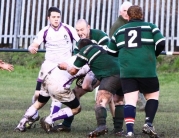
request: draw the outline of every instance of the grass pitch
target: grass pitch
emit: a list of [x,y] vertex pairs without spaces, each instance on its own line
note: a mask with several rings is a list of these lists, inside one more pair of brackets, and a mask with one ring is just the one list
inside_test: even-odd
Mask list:
[[[81,100],[82,110],[80,114],[76,115],[74,121],[72,125],[72,131],[69,133],[60,133],[46,134],[40,127],[38,122],[35,127],[23,133],[12,132],[31,103],[31,99],[35,89],[36,81],[39,69],[26,69],[25,67],[15,66],[15,70],[10,73],[6,71],[0,71],[0,138],[62,138],[85,138],[88,133],[96,128],[96,125],[94,109],[94,93],[89,93],[82,97]],[[179,72],[174,73],[159,73],[160,87],[160,95],[159,106],[158,111],[155,118],[154,123],[156,130],[163,138],[179,138],[179,84]],[[144,112],[137,111],[135,125],[135,133],[141,133],[141,129],[143,125],[145,116]],[[111,138],[115,137],[110,133],[113,128],[112,118],[110,113],[108,110],[107,125],[110,131],[107,135],[100,137]],[[47,105],[40,110],[40,115],[41,117],[49,115],[50,101]],[[137,136],[140,138],[147,138],[146,134],[141,136]],[[60,123],[60,121],[56,123]],[[125,124],[124,127],[125,130]]]

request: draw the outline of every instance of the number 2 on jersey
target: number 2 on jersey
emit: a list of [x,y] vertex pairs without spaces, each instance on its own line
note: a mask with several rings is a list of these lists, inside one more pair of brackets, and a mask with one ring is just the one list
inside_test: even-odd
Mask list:
[[126,48],[136,48],[141,47],[141,28],[139,27],[135,28],[131,28],[125,29],[125,42]]

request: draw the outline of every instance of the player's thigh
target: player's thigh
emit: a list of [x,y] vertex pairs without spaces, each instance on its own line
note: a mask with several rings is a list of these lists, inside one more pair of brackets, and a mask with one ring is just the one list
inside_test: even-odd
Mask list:
[[100,81],[99,90],[105,90],[112,93],[112,94],[116,94],[117,91],[121,89],[121,87],[120,76],[118,75],[114,75],[109,77],[104,78]]
[[153,77],[151,78],[138,78],[139,84],[139,91],[145,94],[152,93],[159,91],[159,82],[157,77]]
[[49,72],[58,65],[55,63],[50,62],[48,61],[44,61],[42,65],[41,64],[41,68],[38,75],[38,80],[36,81],[40,81],[44,80],[44,79],[48,73]]

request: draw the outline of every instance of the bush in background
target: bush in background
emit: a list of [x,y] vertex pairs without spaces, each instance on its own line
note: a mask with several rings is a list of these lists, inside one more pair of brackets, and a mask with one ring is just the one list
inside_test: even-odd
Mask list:
[[[25,52],[0,52],[0,59],[1,59],[6,62],[10,63],[14,65],[18,65],[23,66],[30,69],[39,68],[44,60],[45,53],[41,53],[33,54],[35,55]],[[179,56],[172,56],[160,55],[157,59],[157,68],[158,72],[179,72]]]
[[172,56],[160,55],[157,59],[158,63],[157,61],[157,68],[158,72],[179,72],[179,56]]
[[25,52],[0,52],[0,59],[4,61],[12,64],[15,65],[25,66],[25,67],[33,69],[34,68],[39,68],[44,60],[45,53],[29,54],[31,53]]

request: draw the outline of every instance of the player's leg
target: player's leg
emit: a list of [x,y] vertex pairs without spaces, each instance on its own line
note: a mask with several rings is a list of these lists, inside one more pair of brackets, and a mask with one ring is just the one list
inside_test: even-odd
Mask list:
[[109,101],[109,106],[110,112],[113,118],[115,115],[115,107],[114,98],[114,94],[113,96],[110,102]]
[[124,118],[124,101],[123,103],[124,96],[122,90],[123,89],[119,90],[118,90],[116,94],[115,93],[114,98],[115,110],[113,120],[114,128],[113,133],[118,136],[124,136],[123,126]]
[[155,115],[157,111],[159,102],[158,103],[159,97],[159,85],[158,78],[156,77],[154,78],[150,78],[145,80],[141,80],[144,82],[149,85],[147,86],[149,87],[143,86],[144,95],[147,101],[145,109],[146,116],[145,119],[145,123],[143,127],[143,132],[147,134],[151,137],[156,138],[158,138],[158,136],[155,130],[153,125],[153,121],[155,117]]
[[[42,81],[37,80],[36,89],[34,94],[32,98],[32,104],[34,104],[37,100],[38,99],[41,87],[41,85]],[[36,121],[38,120],[39,116],[38,110],[34,115],[33,117],[32,115],[33,123],[32,124]]]
[[[73,93],[74,91],[76,97],[80,100],[80,97],[87,93],[87,91],[92,91],[95,87],[99,85],[99,81],[97,81],[92,72],[89,72],[86,76],[77,80],[76,83],[77,84],[73,90]],[[62,123],[58,125],[53,128],[53,130],[54,132],[56,128],[56,132],[60,131],[69,132],[71,131],[71,125],[74,119],[74,116],[70,116],[72,117],[67,118],[66,117]]]
[[121,79],[121,82],[124,95],[125,100],[124,113],[124,118],[126,125],[127,133],[126,137],[132,137],[130,138],[134,137],[134,131],[133,129],[135,121],[136,111],[136,106],[138,98],[138,91],[139,93],[138,83],[136,79],[129,79],[125,78],[127,79]]
[[68,107],[61,109],[57,112],[41,119],[40,122],[42,127],[47,133],[51,131],[53,131],[51,132],[56,132],[56,128],[55,127],[55,131],[54,131],[53,127],[53,123],[58,120],[70,117],[71,116],[78,114],[81,110],[80,104],[77,98],[75,96],[74,100],[73,100],[69,102],[64,102],[62,103],[68,106]]
[[106,134],[108,130],[106,126],[106,118],[107,116],[106,105],[110,103],[112,99],[114,93],[115,95],[116,91],[117,90],[118,90],[120,86],[119,85],[120,81],[120,77],[119,75],[116,75],[108,77],[102,79],[100,83],[99,90],[97,94],[95,109],[96,118],[97,122],[97,128],[93,131],[88,134],[88,135],[90,138],[98,136],[104,134]]
[[143,94],[139,92],[138,97],[138,101],[137,102],[138,108],[140,111],[144,111],[145,110],[146,100]]
[[37,101],[32,105],[28,108],[23,117],[20,121],[18,125],[17,126],[14,131],[19,131],[23,132],[26,131],[27,127],[28,129],[30,125],[31,127],[32,118],[36,112],[46,104],[50,97],[48,96],[44,96],[40,94]]
[[97,94],[96,102],[95,107],[95,112],[97,124],[97,128],[93,131],[88,134],[88,137],[92,138],[94,137],[98,137],[98,136],[106,134],[108,131],[108,129],[106,125],[107,112],[106,107],[112,99],[112,93],[109,92],[105,90],[100,90],[100,87],[99,90]]

